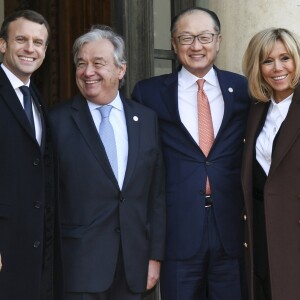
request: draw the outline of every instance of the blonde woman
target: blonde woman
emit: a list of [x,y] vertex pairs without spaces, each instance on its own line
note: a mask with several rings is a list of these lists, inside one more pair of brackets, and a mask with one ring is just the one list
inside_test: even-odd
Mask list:
[[249,82],[249,89],[253,102],[248,121],[242,171],[242,179],[246,211],[244,217],[246,224],[246,237],[245,244],[247,264],[248,284],[250,300],[294,300],[300,298],[300,167],[300,89],[299,85],[300,69],[299,57],[300,53],[300,38],[285,28],[270,28],[259,32],[252,38],[245,53],[243,61],[243,70]]

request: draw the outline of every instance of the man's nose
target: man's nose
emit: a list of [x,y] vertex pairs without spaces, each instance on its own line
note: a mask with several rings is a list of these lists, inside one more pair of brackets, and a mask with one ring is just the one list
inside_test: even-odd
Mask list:
[[87,65],[84,72],[86,76],[89,76],[94,74],[94,68],[92,64],[87,64]]
[[28,40],[25,45],[25,50],[29,52],[33,52],[34,50],[34,46],[33,41],[29,40]]
[[203,46],[201,42],[199,41],[198,37],[195,37],[195,38],[192,44],[191,45],[192,48],[195,49],[199,49],[203,48]]

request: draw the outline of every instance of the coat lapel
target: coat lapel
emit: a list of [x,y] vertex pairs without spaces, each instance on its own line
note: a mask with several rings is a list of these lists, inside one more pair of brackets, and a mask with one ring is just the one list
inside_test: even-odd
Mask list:
[[161,96],[162,101],[166,107],[169,112],[169,115],[172,121],[179,124],[182,124],[181,121],[179,113],[178,104],[178,73],[176,72],[171,74],[165,79],[164,84],[164,89],[161,90],[162,98]]
[[127,164],[124,181],[123,185],[123,189],[125,189],[134,171],[137,160],[138,154],[140,150],[140,121],[143,116],[138,113],[138,112],[131,103],[122,96],[121,97],[123,103],[126,121],[128,138],[128,157]]
[[248,163],[253,163],[252,157],[253,157],[257,137],[259,134],[261,130],[264,123],[265,117],[269,106],[269,102],[261,102],[253,101],[251,105],[251,107],[249,115],[249,119],[247,125],[245,154],[247,158],[250,158],[245,162]]
[[276,145],[273,155],[272,160],[271,168],[270,169],[269,176],[275,171],[277,167],[290,149],[300,133],[300,124],[299,120],[300,112],[300,87],[297,87],[294,93],[290,107],[286,118],[282,124]]
[[182,122],[180,117],[178,105],[178,72],[174,72],[176,73],[171,73],[166,79],[164,83],[164,89],[162,89],[161,96],[162,101],[165,106],[166,106],[169,113],[169,121],[173,122],[180,126],[185,133],[188,138],[195,147],[202,153],[197,143],[193,138]]
[[32,129],[21,104],[15,91],[12,86],[1,67],[0,68],[0,95],[2,95],[2,99],[7,105],[16,119],[19,123],[30,136],[37,142],[32,130]]
[[88,146],[90,150],[93,154],[107,175],[114,183],[114,184],[118,186],[118,183],[115,177],[106,154],[105,149],[102,143],[97,130],[94,123],[87,104],[86,100],[80,95],[74,97],[72,108],[72,117]]
[[235,95],[235,91],[231,84],[232,84],[231,79],[226,76],[218,69],[214,67],[215,71],[216,71],[221,90],[222,95],[224,100],[224,113],[221,125],[216,137],[214,145],[217,142],[225,128],[230,119],[231,115],[233,111],[233,107]]
[[30,85],[30,91],[35,105],[39,113],[39,115],[41,120],[42,132],[41,143],[40,147],[43,154],[44,153],[46,145],[46,135],[48,134],[49,126],[45,124],[47,120],[45,119],[46,115],[46,109],[41,102],[40,99],[42,99],[41,96],[37,90],[33,85]]

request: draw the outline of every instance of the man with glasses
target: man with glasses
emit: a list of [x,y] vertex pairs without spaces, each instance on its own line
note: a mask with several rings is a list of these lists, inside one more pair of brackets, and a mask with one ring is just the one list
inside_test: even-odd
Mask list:
[[172,45],[180,65],[179,70],[171,74],[159,76],[137,83],[133,93],[133,98],[156,111],[159,118],[166,167],[167,215],[167,238],[166,259],[162,266],[161,283],[163,300],[212,300],[245,299],[243,279],[243,199],[240,178],[240,169],[246,121],[250,100],[248,96],[246,79],[240,75],[218,69],[214,65],[221,43],[221,27],[217,15],[212,11],[199,7],[186,9],[174,18],[171,25]]

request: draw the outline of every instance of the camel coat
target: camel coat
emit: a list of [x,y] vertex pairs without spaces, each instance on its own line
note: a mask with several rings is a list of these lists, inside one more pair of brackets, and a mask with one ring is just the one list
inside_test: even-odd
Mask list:
[[[300,299],[300,87],[297,87],[294,93],[287,117],[283,123],[273,153],[271,167],[264,188],[264,202],[266,226],[266,233],[268,248],[268,254],[272,300],[293,300]],[[250,112],[246,136],[242,172],[242,181],[245,200],[245,212],[244,219],[246,226],[245,247],[249,296],[250,300],[254,300],[253,289],[253,194],[252,190],[253,186],[252,178],[253,170],[253,161],[255,158],[255,145],[259,127],[264,117],[264,112],[268,103],[257,102],[253,102]]]

